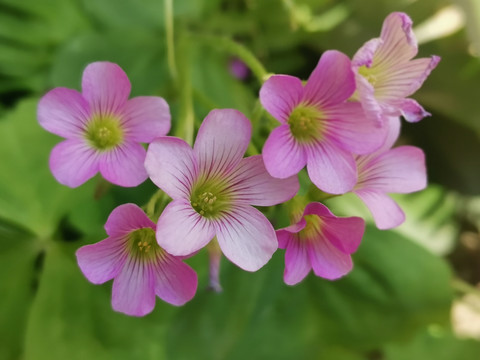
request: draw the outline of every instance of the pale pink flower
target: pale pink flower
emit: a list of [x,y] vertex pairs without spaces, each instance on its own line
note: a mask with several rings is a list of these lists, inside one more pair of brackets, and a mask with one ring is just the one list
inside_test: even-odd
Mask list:
[[309,177],[316,186],[327,193],[340,194],[350,191],[357,181],[357,172],[353,154],[365,154],[374,151],[381,146],[384,140],[385,132],[366,117],[359,102],[345,102],[355,92],[355,81],[350,61],[347,56],[337,51],[328,51],[323,54],[304,87],[300,79],[285,75],[274,75],[265,82],[260,91],[260,100],[265,109],[282,124],[271,132],[262,151],[267,170],[273,177],[284,178],[297,174],[306,164]]
[[269,206],[281,203],[293,197],[299,189],[297,176],[286,179],[276,179],[270,176],[266,170],[261,155],[243,158],[251,137],[251,124],[243,114],[235,110],[224,109],[211,111],[199,129],[193,149],[183,140],[172,137],[163,137],[152,142],[148,150],[145,165],[151,180],[173,199],[167,206],[158,220],[157,229],[157,240],[161,247],[175,255],[187,255],[200,249],[209,243],[215,235],[224,255],[231,261],[245,270],[254,271],[263,266],[271,257],[278,245],[272,225],[260,211],[251,206]]
[[412,21],[405,13],[393,12],[384,21],[380,37],[366,42],[357,52],[352,61],[353,68],[356,74],[358,96],[368,116],[378,124],[382,125],[384,115],[393,116],[403,116],[408,122],[416,122],[429,115],[418,102],[408,97],[418,90],[441,59],[437,56],[412,60],[417,55],[418,49],[416,38],[412,30]]
[[107,62],[95,62],[87,66],[83,73],[82,82],[82,93],[68,88],[56,88],[47,93],[40,101],[38,107],[38,122],[48,131],[67,139],[55,146],[50,155],[50,168],[55,178],[61,183],[70,187],[76,187],[82,184],[100,172],[105,179],[117,185],[128,187],[136,186],[146,180],[147,176],[143,163],[147,152],[140,143],[149,143],[156,137],[166,135],[170,128],[170,114],[168,105],[162,97],[146,96],[138,97],[128,100],[131,88],[128,77],[118,65]]
[[153,310],[155,303],[155,294],[168,303],[179,306],[193,298],[197,288],[197,274],[179,258],[171,255],[158,246],[155,237],[156,226],[136,204],[124,204],[113,210],[104,226],[109,237],[95,244],[83,246],[76,253],[78,263],[81,270],[88,280],[95,284],[101,284],[114,278],[112,293],[112,306],[114,310],[133,316],[144,316]]
[[343,218],[334,216],[327,207],[320,203],[314,202],[307,205],[301,218],[298,222],[286,228],[277,230],[276,232],[280,248],[285,249],[285,265],[284,280],[287,285],[294,285],[304,279],[311,269],[318,276],[331,280],[338,279],[351,271],[353,266],[351,256],[357,249],[362,239],[365,228],[364,220],[358,217],[347,217]]

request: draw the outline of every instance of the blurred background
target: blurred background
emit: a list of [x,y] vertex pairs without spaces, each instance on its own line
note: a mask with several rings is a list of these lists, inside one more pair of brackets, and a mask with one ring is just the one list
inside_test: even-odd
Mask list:
[[[178,0],[165,2],[161,0],[0,0],[0,359],[204,359],[475,360],[480,358],[480,29],[480,0]],[[144,205],[156,189],[150,181],[134,189],[107,187],[97,177],[75,190],[58,184],[48,170],[49,151],[61,139],[42,130],[35,119],[38,100],[49,89],[59,86],[80,89],[81,73],[88,63],[101,60],[116,62],[126,71],[132,83],[132,95],[156,95],[164,97],[171,106],[174,134],[182,134],[182,121],[193,118],[197,126],[212,108],[236,108],[257,120],[254,143],[260,150],[273,120],[258,105],[259,71],[249,71],[239,57],[254,63],[258,60],[268,72],[291,74],[306,80],[324,50],[337,49],[351,57],[364,42],[379,35],[383,19],[392,11],[405,11],[413,20],[420,46],[419,57],[437,54],[443,59],[414,97],[433,115],[416,124],[403,124],[400,143],[417,145],[426,151],[430,186],[425,191],[395,198],[407,214],[407,223],[392,231],[380,231],[370,224],[358,252],[354,255],[355,271],[334,283],[311,275],[294,288],[283,284],[284,253],[280,249],[266,266],[256,273],[246,273],[223,259],[221,273],[222,293],[208,291],[208,257],[203,251],[188,261],[200,275],[197,297],[180,309],[158,301],[153,313],[143,318],[132,318],[110,310],[111,283],[96,287],[85,280],[76,265],[74,253],[80,246],[104,239],[103,225],[112,208],[127,201]],[[371,223],[371,217],[360,202],[348,194],[327,203],[337,214],[363,216]],[[286,225],[281,207],[264,211],[277,228]],[[173,19],[173,52],[167,53],[167,34]],[[169,3],[173,5],[173,18],[166,16]]]

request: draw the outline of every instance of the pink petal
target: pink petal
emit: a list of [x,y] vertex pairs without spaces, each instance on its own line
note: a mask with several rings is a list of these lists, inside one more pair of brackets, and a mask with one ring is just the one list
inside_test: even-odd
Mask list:
[[307,169],[310,179],[317,187],[326,192],[332,194],[342,194],[352,190],[357,181],[357,171],[355,162],[352,154],[328,142],[324,142],[316,144],[307,148]]
[[292,111],[301,101],[303,93],[303,87],[300,79],[292,76],[284,75],[273,75],[263,85],[260,90],[260,101],[264,108],[275,118],[283,124],[286,123]]
[[262,213],[256,209],[250,206],[235,206],[229,213],[224,215],[221,219],[215,221],[216,232],[219,245],[226,257],[235,264],[246,271],[256,271],[266,264],[278,247],[274,229],[270,223]]
[[358,217],[337,217],[324,205],[318,202],[314,202],[307,205],[304,212],[304,215],[308,215],[312,214],[317,215],[322,218],[322,235],[339,250],[344,253],[349,254],[355,252],[360,244],[365,228],[365,223],[363,219]]
[[352,66],[356,69],[362,66],[365,66],[369,68],[372,66],[374,55],[378,48],[382,45],[383,41],[379,38],[375,38],[366,42],[355,54],[352,60]]
[[152,96],[138,97],[128,100],[125,108],[123,117],[124,121],[123,126],[129,139],[139,142],[149,143],[158,137],[166,135],[170,131],[171,119],[169,107],[164,98]]
[[425,156],[422,150],[416,147],[410,146],[402,146],[386,151],[365,164],[359,163],[359,183],[356,188],[374,189],[381,192],[396,193],[408,193],[421,190],[425,188],[427,184],[427,179],[425,161]]
[[154,309],[155,303],[155,297],[154,270],[151,266],[141,259],[131,256],[129,256],[120,274],[115,278],[112,290],[112,306],[114,310],[120,312],[133,316],[143,316],[149,313]]
[[348,99],[355,92],[355,79],[350,60],[346,55],[338,51],[331,50],[323,53],[316,67],[310,76],[305,86],[303,100],[311,104],[317,104],[322,108],[340,103]]
[[114,114],[119,114],[125,105],[130,94],[131,86],[129,79],[123,70],[116,64],[108,62],[95,62],[88,65],[83,72],[82,83],[82,91],[83,95],[91,107],[92,112],[105,115]]
[[145,162],[145,167],[148,174],[152,181],[172,198],[175,199],[183,198],[188,199],[190,196],[190,192],[198,176],[198,170],[197,161],[191,148],[186,142],[181,139],[173,137],[163,137],[156,140],[149,145]]
[[40,125],[48,131],[57,135],[67,138],[72,138],[81,136],[84,131],[85,125],[89,118],[90,114],[88,103],[78,91],[65,88],[55,88],[42,97],[38,105],[37,115]]
[[386,138],[384,144],[375,152],[377,153],[384,152],[392,148],[392,147],[397,141],[400,134],[401,126],[401,122],[398,116],[392,117],[394,116],[386,116],[384,120],[384,126],[386,126]]
[[77,262],[82,272],[89,281],[95,284],[101,284],[116,277],[124,265],[127,257],[126,246],[126,237],[110,237],[95,244],[83,246],[76,251]]
[[362,189],[353,191],[367,206],[373,216],[377,227],[382,230],[394,228],[402,224],[405,220],[405,215],[396,202],[385,194],[378,191],[366,189]]
[[284,282],[288,285],[294,285],[298,283],[304,279],[307,275],[311,269],[310,261],[308,255],[307,246],[306,242],[294,238],[290,241],[285,254],[285,261]]
[[273,176],[279,178],[287,178],[298,173],[306,164],[306,155],[303,146],[297,143],[290,131],[289,125],[282,125],[272,131],[265,143],[262,152],[265,165],[268,172]]
[[56,145],[51,152],[49,162],[50,169],[56,180],[62,184],[73,188],[81,185],[91,178],[97,173],[99,168],[98,161],[98,157],[95,151],[88,146],[84,140],[70,139],[71,140],[66,140]]
[[379,127],[364,115],[361,104],[351,102],[332,107],[323,112],[328,119],[327,131],[330,139],[339,146],[356,154],[365,154],[370,153],[378,149],[385,141],[387,130],[386,126]]
[[375,89],[371,83],[361,75],[357,74],[356,77],[356,81],[357,89],[360,101],[366,117],[378,127],[383,126],[384,120],[384,110],[381,104],[375,95]]
[[252,128],[250,122],[241,112],[231,109],[217,109],[210,112],[204,120],[198,132],[194,146],[194,151],[199,162],[200,171],[204,176],[209,177],[213,175],[224,174],[234,168],[242,159],[250,141]]
[[310,240],[308,244],[308,254],[314,273],[318,276],[331,280],[337,279],[349,273],[353,267],[351,256],[342,252],[330,242],[330,241],[319,234],[319,238]]
[[247,204],[258,206],[271,206],[282,203],[292,198],[298,192],[299,184],[297,176],[293,176],[285,179],[280,179],[274,178],[267,172],[261,155],[257,155],[251,157],[242,159],[240,163],[234,171],[229,175],[228,182],[232,184],[230,188],[235,197],[235,201],[241,201]]
[[145,181],[148,177],[144,165],[146,152],[141,144],[140,144],[127,141],[111,150],[100,153],[100,160],[99,165],[101,174],[105,179],[114,184],[125,187],[134,187],[139,185]]
[[202,248],[210,242],[215,235],[215,230],[211,222],[203,217],[194,210],[188,200],[181,199],[177,199],[168,204],[158,220],[156,236],[158,244],[169,253],[176,256],[184,256],[189,255]]
[[302,216],[302,218],[298,223],[294,224],[282,229],[276,230],[276,232],[278,243],[278,247],[284,249],[288,248],[288,243],[294,239],[293,234],[295,234],[299,232],[305,228],[306,224],[306,222],[304,218]]
[[109,216],[104,227],[109,236],[121,236],[129,233],[136,229],[145,228],[151,228],[155,230],[156,226],[148,217],[142,209],[135,204],[128,203],[119,206],[114,209]]
[[403,63],[411,59],[417,54],[418,48],[417,42],[414,34],[412,30],[412,21],[405,13],[395,12],[388,15],[383,24],[381,34],[382,44],[378,49],[375,55],[375,64],[382,64],[390,66],[399,63]]
[[184,304],[193,298],[197,289],[197,275],[191,267],[185,264],[177,258],[166,253],[164,253],[163,257],[158,259],[156,264],[154,265],[155,285],[155,293],[163,300],[173,305],[179,306]]
[[431,114],[424,110],[422,106],[416,101],[412,99],[406,98],[408,99],[403,99],[390,103],[394,106],[400,109],[401,114],[407,121],[412,123],[417,122],[423,119],[424,117],[431,116]]

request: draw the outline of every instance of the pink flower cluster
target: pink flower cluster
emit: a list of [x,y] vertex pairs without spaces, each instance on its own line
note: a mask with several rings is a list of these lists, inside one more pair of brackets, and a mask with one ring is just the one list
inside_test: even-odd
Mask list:
[[[89,281],[98,284],[113,279],[112,305],[115,310],[134,316],[143,316],[153,310],[156,296],[174,305],[181,305],[193,298],[197,288],[197,274],[182,261],[212,242],[233,263],[246,271],[256,271],[266,264],[278,248],[286,249],[284,280],[289,285],[299,283],[312,268],[315,275],[331,280],[345,276],[353,267],[351,256],[359,246],[365,229],[365,221],[358,217],[337,218],[325,205],[308,198],[301,208],[291,209],[292,225],[276,231],[265,215],[253,206],[272,206],[284,203],[293,198],[299,190],[298,174],[305,166],[311,182],[325,193],[339,195],[352,191],[367,205],[378,228],[388,229],[401,225],[406,215],[386,193],[410,193],[426,187],[425,159],[422,150],[412,146],[393,147],[400,131],[400,116],[413,123],[429,114],[414,100],[409,98],[422,84],[440,59],[435,57],[411,60],[418,52],[409,17],[402,13],[392,13],[386,18],[379,38],[368,41],[351,60],[340,52],[331,50],[324,53],[306,83],[290,75],[273,75],[265,82],[259,92],[262,106],[281,124],[266,138],[262,154],[243,158],[253,134],[250,121],[236,109],[212,110],[200,126],[193,148],[180,138],[166,136],[170,128],[170,116],[168,104],[161,97],[139,97],[128,100],[131,82],[117,64],[99,62],[88,65],[83,74],[82,93],[66,88],[53,89],[42,98],[38,106],[38,120],[45,129],[66,139],[52,150],[49,167],[58,182],[71,187],[78,187],[99,172],[107,180],[119,186],[137,186],[149,177],[171,200],[157,219],[152,219],[137,205],[125,204],[114,209],[104,226],[108,237],[99,243],[85,246],[77,251],[78,265]],[[147,152],[141,143],[149,143]]]

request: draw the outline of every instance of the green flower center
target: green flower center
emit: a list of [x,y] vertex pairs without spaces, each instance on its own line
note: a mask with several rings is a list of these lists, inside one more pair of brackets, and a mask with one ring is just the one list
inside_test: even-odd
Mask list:
[[100,116],[94,116],[87,126],[86,135],[87,140],[91,143],[92,146],[101,151],[108,150],[120,144],[123,139],[123,131],[120,125],[120,122],[118,118],[113,116]]
[[225,188],[225,185],[220,182],[211,182],[204,183],[199,186],[194,187],[190,200],[191,204],[195,211],[204,217],[210,219],[219,217],[224,212],[230,208],[231,198]]
[[131,253],[137,256],[144,258],[151,258],[157,256],[163,252],[162,248],[157,244],[155,232],[152,228],[140,228],[130,233],[128,239]]
[[304,218],[306,222],[306,224],[305,228],[301,230],[298,234],[298,237],[302,240],[306,240],[314,238],[321,232],[321,228],[322,222],[321,218],[318,215],[312,214],[308,215],[305,215]]
[[312,106],[299,105],[291,113],[287,121],[290,127],[290,131],[295,139],[303,142],[307,142],[313,140],[317,140],[321,138],[324,129],[323,116],[322,112],[316,108]]
[[368,67],[364,65],[358,68],[358,73],[366,79],[374,88],[377,83],[378,81],[379,80],[375,70],[373,67]]

